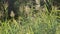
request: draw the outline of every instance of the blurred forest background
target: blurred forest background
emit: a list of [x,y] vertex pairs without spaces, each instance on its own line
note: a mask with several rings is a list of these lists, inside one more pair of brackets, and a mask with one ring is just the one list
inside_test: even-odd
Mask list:
[[[11,18],[11,19],[8,20],[8,11],[9,13],[8,9],[9,1],[8,3],[9,0],[0,0],[0,34],[60,34],[60,0],[10,0],[10,3],[13,3],[14,5],[13,4],[14,8],[18,8],[16,9],[15,9],[19,14],[18,19],[16,19],[14,18],[16,13],[15,14],[13,10],[12,9],[10,14]],[[14,3],[11,1],[16,1]],[[12,5],[11,4],[11,6],[12,6]]]

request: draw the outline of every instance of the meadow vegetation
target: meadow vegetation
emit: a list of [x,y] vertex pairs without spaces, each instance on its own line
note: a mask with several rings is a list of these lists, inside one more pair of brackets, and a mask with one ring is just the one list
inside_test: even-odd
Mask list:
[[[52,7],[52,10],[50,10],[51,12],[49,14],[49,10],[48,9],[51,9],[49,8],[47,9],[47,7],[45,3],[43,8],[43,5],[41,8],[40,6],[39,2],[38,1],[38,0],[37,1],[38,3],[36,4],[39,4],[39,5],[34,5],[33,6],[32,1],[25,0],[28,2],[27,3],[25,2],[20,4],[20,6],[17,0],[15,7],[16,6],[19,7],[20,15],[18,18],[19,19],[14,19],[14,13],[12,11],[11,15],[12,17],[9,21],[7,18],[8,15],[7,14],[8,10],[7,12],[7,7],[8,7],[7,3],[3,4],[5,10],[6,12],[4,14],[3,8],[1,9],[0,10],[0,34],[60,34],[60,10],[57,10],[57,7],[53,6],[54,5],[50,6]],[[5,20],[4,18],[5,16]],[[18,5],[19,6],[17,6],[17,5]],[[1,7],[1,6],[0,5],[0,7]],[[17,12],[18,12],[18,11],[17,10]],[[12,13],[13,13],[13,14],[12,15]]]

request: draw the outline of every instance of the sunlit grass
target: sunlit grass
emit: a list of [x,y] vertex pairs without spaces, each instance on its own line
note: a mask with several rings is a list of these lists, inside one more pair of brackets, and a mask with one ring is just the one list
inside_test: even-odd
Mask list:
[[[48,8],[47,10],[46,5],[44,9],[46,10],[39,9],[36,13],[33,8],[29,8],[28,6],[29,10],[26,9],[25,11],[24,8],[26,6],[24,6],[20,8],[21,14],[18,19],[19,20],[15,20],[13,17],[11,20],[1,21],[0,19],[0,34],[60,34],[60,28],[59,30],[60,26],[60,12],[59,14],[57,17],[57,13],[58,11],[59,13],[60,11],[60,10],[56,10],[53,6],[51,12],[49,15]],[[28,11],[30,12],[25,12]]]

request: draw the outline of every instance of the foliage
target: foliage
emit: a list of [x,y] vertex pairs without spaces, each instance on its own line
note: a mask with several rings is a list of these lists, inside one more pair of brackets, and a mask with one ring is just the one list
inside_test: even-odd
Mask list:
[[[7,19],[7,8],[5,6],[7,6],[8,7],[8,5],[6,5],[6,3],[5,4],[3,4],[3,6],[5,10],[5,13],[4,13],[5,15],[1,15],[1,13],[0,13],[1,16],[3,16],[3,17],[1,17],[2,19],[0,19],[0,34],[60,34],[60,29],[59,28],[60,28],[60,10],[56,10],[56,8],[53,6],[51,7],[52,9],[50,14],[48,10],[49,8],[47,9],[47,7],[46,4],[44,4],[44,8],[41,8],[40,5],[33,5],[32,0],[30,0],[28,1],[28,0],[26,0],[26,1],[25,0],[23,1],[23,0],[17,0],[15,4],[16,7],[19,7],[19,10],[20,10],[20,16],[18,17],[18,19],[15,20],[13,16],[12,19],[9,20]],[[6,19],[5,19],[5,22],[3,18],[5,17]],[[0,12],[2,11],[3,12],[3,10],[0,10]],[[3,8],[0,8],[3,9]],[[26,2],[28,2],[26,3]],[[36,9],[36,8],[38,8]],[[37,9],[39,9],[37,10]],[[25,1],[25,2],[24,1]],[[21,3],[22,2],[22,3]],[[24,2],[24,3],[23,3]],[[0,7],[1,7],[1,6]],[[18,12],[18,11],[17,11]]]

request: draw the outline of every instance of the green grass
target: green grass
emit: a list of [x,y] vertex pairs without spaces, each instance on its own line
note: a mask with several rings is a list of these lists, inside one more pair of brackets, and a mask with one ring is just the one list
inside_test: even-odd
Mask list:
[[[36,13],[35,12],[31,7],[30,12],[22,12],[23,11],[23,9],[21,10],[21,16],[19,16],[19,19],[17,21],[13,18],[11,20],[7,20],[3,22],[2,21],[0,21],[0,34],[60,34],[60,29],[59,28],[60,28],[60,13],[59,16],[57,16],[57,12],[60,12],[60,11],[54,9],[54,7],[52,7],[53,8],[50,14],[50,15],[48,15],[48,11],[47,8],[45,7],[46,10],[43,11],[41,9],[37,11]],[[28,11],[29,11],[29,10]],[[26,14],[27,14],[27,15]],[[27,16],[27,17],[26,17]]]

